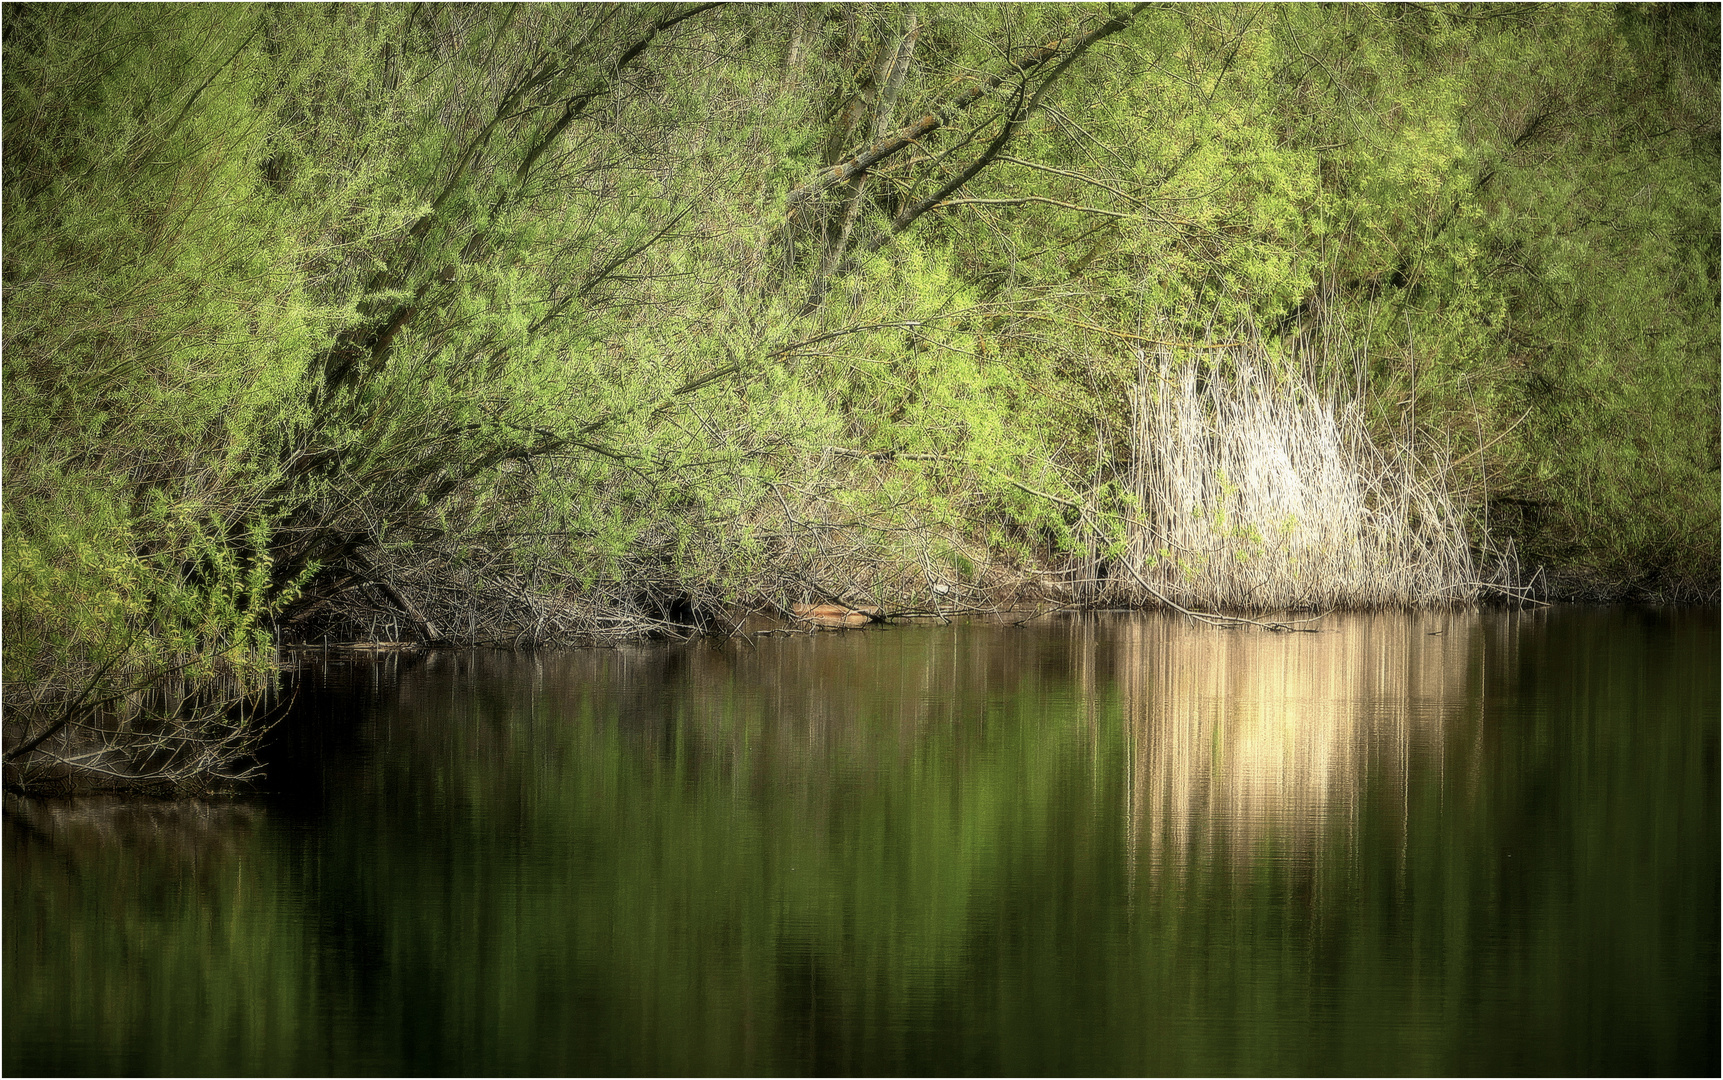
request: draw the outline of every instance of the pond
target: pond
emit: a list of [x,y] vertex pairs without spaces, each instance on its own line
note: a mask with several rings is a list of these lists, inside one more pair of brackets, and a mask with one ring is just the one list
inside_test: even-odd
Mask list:
[[4,1066],[6,1073],[829,1074],[1717,1074],[1719,1065],[1719,612],[1579,607],[1329,616],[1314,634],[1215,629],[1155,614],[1045,618],[1026,625],[908,626],[660,647],[551,653],[454,652],[308,663],[273,750],[270,794],[224,804],[8,799],[4,824]]

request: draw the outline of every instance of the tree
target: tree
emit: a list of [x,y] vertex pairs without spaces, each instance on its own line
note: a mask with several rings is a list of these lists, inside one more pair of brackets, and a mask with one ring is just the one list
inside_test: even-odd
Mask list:
[[[1282,416],[1357,415],[1357,452],[1465,514],[1458,543],[1511,579],[1514,558],[1563,567],[1568,588],[1631,580],[1669,596],[1715,594],[1718,447],[1716,366],[1717,104],[1713,11],[1671,9],[728,6],[9,7],[5,21],[5,656],[13,766],[79,752],[66,740],[159,723],[186,702],[250,740],[224,710],[265,685],[275,640],[567,641],[726,627],[737,611],[823,598],[921,610],[1056,591],[1145,603],[1167,523],[1218,519],[1256,496],[1210,467],[1211,505],[1182,504],[1139,483],[1162,354],[1190,368],[1191,398],[1216,419],[1253,370],[1276,389]],[[1241,559],[1265,530],[1234,516],[1222,529]],[[110,746],[111,771],[143,768]]]

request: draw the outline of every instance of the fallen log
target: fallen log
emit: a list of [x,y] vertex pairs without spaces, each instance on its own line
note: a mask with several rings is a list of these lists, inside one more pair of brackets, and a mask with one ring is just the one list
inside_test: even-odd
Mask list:
[[820,626],[858,626],[882,620],[879,607],[854,607],[832,603],[817,604],[792,604],[791,613],[794,618]]

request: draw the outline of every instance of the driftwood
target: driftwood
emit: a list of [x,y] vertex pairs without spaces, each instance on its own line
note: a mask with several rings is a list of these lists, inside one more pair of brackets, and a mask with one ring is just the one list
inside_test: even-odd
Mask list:
[[859,626],[878,621],[884,622],[879,606],[855,607],[832,603],[819,604],[794,604],[791,608],[792,618],[817,626],[828,627]]

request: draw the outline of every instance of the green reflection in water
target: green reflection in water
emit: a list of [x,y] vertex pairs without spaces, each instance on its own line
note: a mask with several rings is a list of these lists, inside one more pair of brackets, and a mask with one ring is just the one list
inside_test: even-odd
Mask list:
[[538,655],[450,654],[356,677],[310,797],[231,806],[10,801],[5,822],[5,1065],[7,1072],[382,1073],[1715,1073],[1718,1060],[1718,631],[1716,614],[1573,609],[1526,615],[1464,613],[1338,617],[1313,636],[1218,631],[1155,618],[1086,619],[1033,628],[916,628],[684,648]]

